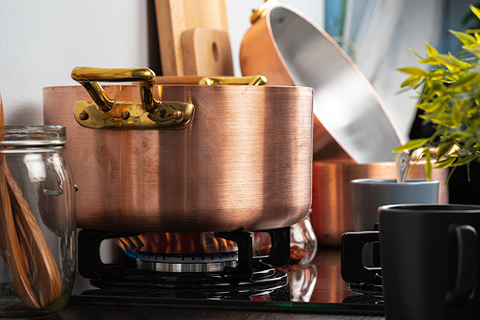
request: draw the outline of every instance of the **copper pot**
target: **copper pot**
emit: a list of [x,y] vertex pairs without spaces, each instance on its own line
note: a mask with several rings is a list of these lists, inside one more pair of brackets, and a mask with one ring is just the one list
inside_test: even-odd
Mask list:
[[[350,181],[356,179],[362,178],[383,179],[396,179],[397,172],[395,162],[383,162],[367,164],[358,164],[350,162],[334,161],[325,161],[313,161],[313,173],[312,208],[311,221],[320,246],[328,246],[339,247],[341,242],[341,237],[343,233],[353,231],[353,221],[352,202]],[[436,169],[432,171],[432,180],[440,180],[439,199],[439,203],[444,204],[448,204],[448,186],[444,187],[448,174],[448,169]],[[426,179],[425,166],[425,161],[421,161],[412,168],[413,172],[409,175],[409,179]]]
[[[77,187],[77,221],[79,227],[100,230],[178,232],[248,230],[252,231],[285,227],[300,221],[307,215],[311,201],[312,121],[313,89],[304,87],[217,85],[213,86],[191,85],[154,85],[154,74],[148,69],[117,70],[86,68],[72,72],[72,76],[90,91],[95,101],[76,102],[80,100],[92,100],[82,86],[46,87],[43,91],[45,124],[65,125],[68,139],[66,154],[72,169]],[[140,81],[140,85],[107,85],[101,90],[95,80],[110,81]],[[192,118],[184,119],[190,105]],[[161,103],[157,101],[177,101],[182,103]]]

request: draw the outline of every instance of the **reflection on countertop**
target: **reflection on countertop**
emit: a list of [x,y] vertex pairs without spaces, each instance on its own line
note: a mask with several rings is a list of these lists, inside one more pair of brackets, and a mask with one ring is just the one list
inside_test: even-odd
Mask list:
[[77,290],[89,289],[88,281],[76,283],[74,294],[65,309],[50,319],[136,319],[140,317],[155,317],[172,319],[190,317],[197,319],[217,318],[244,319],[249,317],[275,319],[312,319],[377,320],[382,319],[383,307],[374,300],[368,300],[369,295],[359,290],[352,288],[341,279],[340,264],[340,252],[336,249],[320,249],[311,264],[306,266],[291,265],[283,269],[288,275],[290,283],[290,302],[268,301],[200,301],[192,299],[153,301],[149,299],[124,298],[119,300],[79,296]]

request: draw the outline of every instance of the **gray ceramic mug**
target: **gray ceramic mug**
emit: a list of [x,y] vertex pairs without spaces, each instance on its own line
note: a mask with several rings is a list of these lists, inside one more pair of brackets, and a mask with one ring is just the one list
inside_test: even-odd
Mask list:
[[439,189],[439,181],[415,180],[408,180],[403,183],[398,183],[393,179],[357,179],[351,181],[353,222],[355,231],[364,231],[373,230],[374,225],[378,222],[377,211],[380,206],[391,204],[434,204],[438,203]]

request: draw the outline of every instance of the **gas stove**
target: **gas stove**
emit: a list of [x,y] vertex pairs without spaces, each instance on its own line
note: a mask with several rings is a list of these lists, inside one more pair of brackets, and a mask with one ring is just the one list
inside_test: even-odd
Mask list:
[[[107,232],[87,230],[80,230],[78,244],[78,276],[69,305],[107,305],[196,308],[205,309],[238,310],[244,309],[274,312],[279,311],[283,312],[378,315],[383,315],[383,303],[380,289],[349,285],[342,280],[340,273],[340,252],[333,249],[320,250],[311,264],[307,265],[288,264],[290,257],[290,227],[265,231],[270,237],[271,246],[260,256],[252,248],[252,232],[236,232],[203,234],[199,242],[196,234],[134,234],[126,232]],[[125,252],[123,261],[107,264],[102,262],[99,249],[102,241],[112,238]],[[170,241],[163,241],[168,237]]]

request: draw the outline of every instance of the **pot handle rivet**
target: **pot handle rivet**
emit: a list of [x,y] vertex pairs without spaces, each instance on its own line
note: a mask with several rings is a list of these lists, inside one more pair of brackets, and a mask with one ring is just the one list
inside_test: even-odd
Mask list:
[[128,119],[130,115],[128,111],[123,111],[121,114],[121,118],[124,120],[127,120]]
[[82,112],[81,114],[80,112],[79,119],[83,121],[88,119],[89,117],[87,113],[86,112]]

